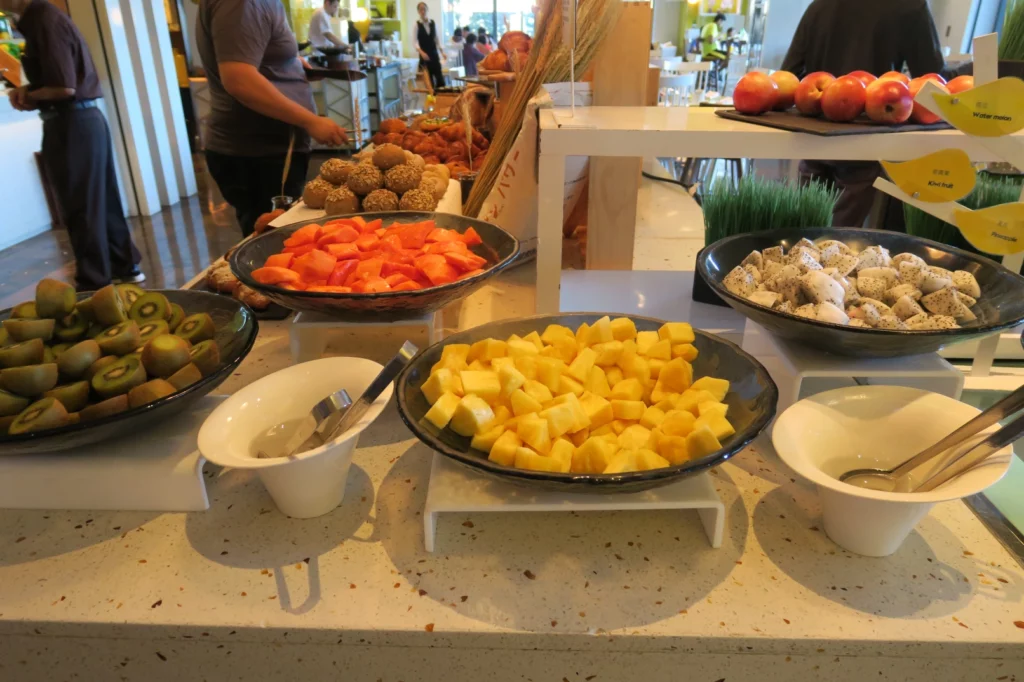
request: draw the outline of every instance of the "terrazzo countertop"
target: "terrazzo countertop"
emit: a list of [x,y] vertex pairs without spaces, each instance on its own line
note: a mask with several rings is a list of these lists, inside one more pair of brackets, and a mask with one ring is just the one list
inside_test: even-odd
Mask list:
[[[0,681],[74,680],[419,680],[697,680],[711,682],[746,680],[1024,680],[1024,572],[961,502],[937,505],[895,555],[880,560],[856,556],[838,548],[822,532],[815,489],[791,476],[774,456],[752,447],[710,473],[727,511],[724,545],[712,550],[694,511],[441,515],[434,555],[423,550],[423,511],[432,453],[404,428],[393,403],[361,437],[342,506],[322,518],[298,521],[281,515],[253,474],[205,466],[211,505],[207,512],[184,514],[0,511]],[[218,392],[226,393],[290,363],[285,323],[263,323],[256,348]],[[386,360],[403,339],[396,335],[339,333],[328,352]]]

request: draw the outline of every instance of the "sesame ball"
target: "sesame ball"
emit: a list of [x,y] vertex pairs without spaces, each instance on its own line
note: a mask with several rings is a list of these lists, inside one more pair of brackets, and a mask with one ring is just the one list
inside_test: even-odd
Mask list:
[[410,190],[418,187],[422,178],[422,171],[413,165],[403,164],[394,167],[385,172],[385,186],[396,194],[401,195]]
[[375,190],[383,187],[384,181],[383,174],[373,164],[360,164],[350,172],[347,182],[348,188],[358,195],[364,196]]
[[379,189],[373,191],[364,198],[363,203],[363,211],[367,212],[390,211],[398,210],[399,206],[399,198],[395,193],[387,189]]
[[437,202],[431,194],[425,191],[418,189],[413,189],[406,192],[402,197],[399,204],[400,210],[419,211],[432,211],[437,207]]

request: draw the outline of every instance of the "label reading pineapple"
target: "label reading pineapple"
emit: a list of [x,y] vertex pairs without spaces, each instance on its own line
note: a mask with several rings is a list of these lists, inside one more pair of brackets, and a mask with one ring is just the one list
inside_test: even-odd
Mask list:
[[975,211],[955,211],[956,224],[966,239],[976,248],[985,253],[995,255],[1010,255],[1024,251],[1024,204],[1018,202],[999,205]]
[[1012,134],[1024,128],[1024,82],[1017,78],[1007,77],[955,94],[935,94],[934,99],[946,119],[957,128],[966,133],[982,137],[997,137]]
[[967,153],[958,149],[946,149],[901,163],[882,161],[882,165],[893,182],[906,194],[921,201],[933,203],[955,202],[966,196],[974,189],[976,182],[976,173]]

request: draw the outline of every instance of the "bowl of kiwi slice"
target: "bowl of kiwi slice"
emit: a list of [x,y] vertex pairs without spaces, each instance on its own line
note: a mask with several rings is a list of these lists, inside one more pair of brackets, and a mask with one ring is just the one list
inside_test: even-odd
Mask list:
[[0,313],[0,455],[43,453],[72,449],[133,432],[182,410],[217,387],[243,360],[255,342],[259,327],[252,310],[237,300],[202,291],[180,290],[145,290],[133,284],[110,285],[94,292],[77,292],[70,285],[50,278],[37,283],[35,298]]

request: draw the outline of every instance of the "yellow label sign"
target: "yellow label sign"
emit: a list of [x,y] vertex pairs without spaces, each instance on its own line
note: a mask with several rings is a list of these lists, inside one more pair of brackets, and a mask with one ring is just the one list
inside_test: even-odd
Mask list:
[[946,149],[902,163],[882,161],[882,165],[893,182],[906,194],[916,199],[929,203],[954,202],[968,195],[976,185],[976,173],[966,152],[956,149]]
[[1010,255],[1024,251],[1024,204],[1019,202],[999,205],[975,211],[954,211],[956,224],[966,239],[976,248],[983,252],[994,255]]
[[933,98],[949,122],[963,132],[981,137],[997,137],[1014,133],[1024,128],[1024,82],[1016,78],[1006,77],[961,93],[953,94],[935,94]]

